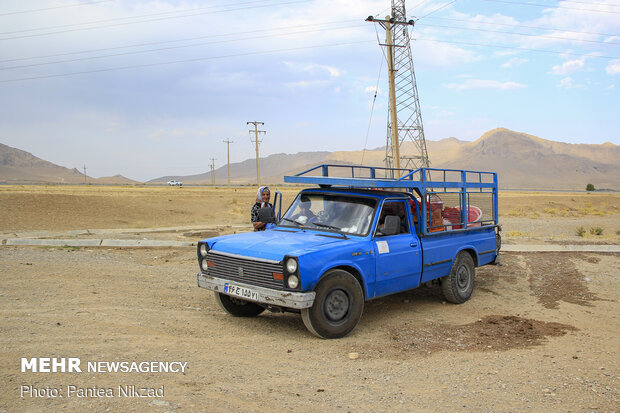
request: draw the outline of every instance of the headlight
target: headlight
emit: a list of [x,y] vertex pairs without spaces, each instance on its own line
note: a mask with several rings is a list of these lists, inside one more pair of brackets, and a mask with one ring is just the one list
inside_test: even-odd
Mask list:
[[208,244],[204,243],[200,245],[200,250],[199,248],[200,254],[201,256],[205,256],[207,253],[208,252],[207,245]]
[[297,276],[295,275],[290,275],[287,279],[287,284],[290,289],[296,289],[299,285],[299,280]]
[[288,273],[295,273],[297,269],[297,261],[293,258],[289,258],[286,262],[286,269]]
[[206,258],[203,258],[201,262],[201,267],[203,271],[207,271],[208,267],[208,262]]

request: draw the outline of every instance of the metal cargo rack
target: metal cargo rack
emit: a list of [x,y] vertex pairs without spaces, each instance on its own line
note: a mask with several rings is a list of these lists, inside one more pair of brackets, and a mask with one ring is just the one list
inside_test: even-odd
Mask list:
[[[498,186],[497,173],[492,172],[432,168],[402,169],[353,165],[322,164],[292,176],[284,176],[284,182],[289,183],[315,185],[322,187],[395,190],[404,191],[420,196],[421,231],[425,234],[442,233],[448,230],[444,224],[432,225],[428,215],[431,211],[430,207],[439,204],[432,200],[443,197],[451,202],[454,208],[460,208],[460,222],[447,226],[461,231],[471,229],[498,225]],[[473,222],[467,218],[472,199],[482,204],[480,219]]]

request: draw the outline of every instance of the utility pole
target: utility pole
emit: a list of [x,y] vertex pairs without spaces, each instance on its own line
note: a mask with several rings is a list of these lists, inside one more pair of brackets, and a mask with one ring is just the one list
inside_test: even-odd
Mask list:
[[211,184],[214,185],[215,185],[214,167],[214,160],[215,162],[216,158],[211,158],[212,163],[211,163],[210,167],[211,171]]
[[229,146],[230,148],[230,143],[234,143],[235,142],[228,139],[222,142],[227,143],[227,174],[228,178],[227,183],[229,187],[230,185],[230,153]]
[[255,143],[256,153],[257,176],[257,185],[260,186],[260,175],[259,152],[259,143],[262,141],[259,141],[258,137],[259,133],[265,133],[266,135],[266,131],[264,131],[258,130],[258,125],[264,125],[264,122],[253,121],[251,122],[246,122],[246,125],[253,124],[254,126],[254,130],[250,130],[249,133],[250,133],[254,132],[255,136],[255,140],[251,142]]
[[87,180],[86,169],[85,163],[83,167],[84,171],[84,178],[85,184],[87,184]]
[[[430,166],[424,134],[419,100],[411,50],[409,32],[406,26],[414,26],[414,20],[406,20],[405,0],[391,0],[391,16],[387,16],[385,20],[377,19],[370,15],[365,21],[379,23],[386,31],[386,44],[379,44],[386,47],[389,72],[390,93],[389,98],[388,135],[387,139],[385,163],[388,168],[397,167],[395,168],[414,169]],[[405,142],[410,142],[413,149],[409,154],[401,154],[401,145]]]
[[389,107],[391,118],[391,125],[393,125],[391,132],[392,154],[396,169],[400,170],[400,145],[398,135],[398,128],[394,126],[398,123],[397,116],[396,102],[395,81],[394,56],[393,48],[394,48],[392,36],[391,25],[392,22],[399,24],[393,20],[395,19],[390,19],[390,15],[385,18],[390,20],[385,22],[387,55],[388,65],[389,91]]

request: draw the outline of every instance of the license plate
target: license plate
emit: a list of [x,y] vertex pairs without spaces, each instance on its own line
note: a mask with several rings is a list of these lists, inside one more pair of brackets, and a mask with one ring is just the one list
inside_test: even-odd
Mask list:
[[232,284],[226,283],[224,286],[224,292],[230,295],[233,295],[238,297],[247,299],[252,300],[258,300],[258,293],[248,288],[237,286]]

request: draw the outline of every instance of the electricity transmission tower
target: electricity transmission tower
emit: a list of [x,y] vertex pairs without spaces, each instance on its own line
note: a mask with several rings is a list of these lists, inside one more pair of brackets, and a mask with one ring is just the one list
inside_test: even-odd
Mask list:
[[229,187],[230,185],[230,143],[234,143],[235,142],[228,139],[222,142],[227,143],[227,174],[228,178],[227,183]]
[[250,130],[249,133],[254,133],[255,135],[255,140],[251,142],[255,143],[256,151],[256,156],[257,176],[257,185],[260,186],[260,175],[259,152],[259,143],[262,141],[259,141],[258,136],[261,132],[262,133],[266,134],[266,131],[264,131],[258,130],[258,125],[264,125],[264,122],[253,121],[251,122],[246,122],[246,125],[253,124],[254,126],[254,130]]
[[[390,92],[385,161],[387,168],[406,169],[414,169],[430,166],[424,134],[416,81],[410,45],[408,26],[414,26],[414,20],[406,20],[405,0],[391,0],[391,15],[382,20],[370,16],[365,20],[379,24],[386,30],[386,43],[381,46],[386,46]],[[403,154],[399,153],[404,142],[412,143],[411,149]]]

